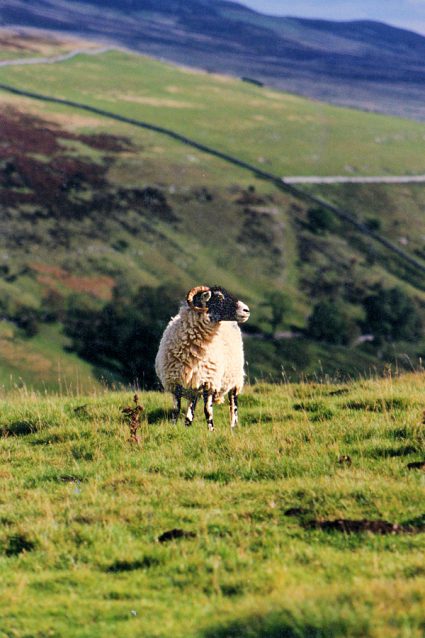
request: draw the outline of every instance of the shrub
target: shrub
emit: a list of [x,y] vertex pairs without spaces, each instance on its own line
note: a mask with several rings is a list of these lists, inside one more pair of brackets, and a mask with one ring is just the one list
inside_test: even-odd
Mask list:
[[365,224],[368,229],[372,231],[377,232],[381,230],[382,226],[381,220],[377,218],[370,218],[366,219]]
[[161,286],[157,288],[145,287],[140,288],[136,295],[132,295],[125,287],[115,288],[112,301],[100,310],[81,303],[79,299],[70,304],[65,320],[65,331],[72,341],[72,349],[84,358],[112,372],[122,380],[131,383],[138,382],[144,387],[154,387],[156,380],[154,362],[160,339],[163,331],[172,314],[176,312],[176,300],[181,292],[170,286]]
[[282,324],[285,317],[292,308],[292,303],[291,299],[288,295],[281,291],[276,290],[270,292],[265,295],[265,299],[262,305],[270,310],[270,317],[268,320],[271,326],[273,334],[275,333],[278,327]]
[[389,341],[405,340],[410,341],[416,340],[421,334],[422,330],[422,323],[417,306],[408,295],[398,288],[387,289],[379,288],[377,292],[365,298],[363,304],[365,309],[366,317],[364,326],[367,331],[384,340]]
[[342,305],[337,302],[329,301],[321,301],[315,305],[312,313],[309,317],[307,331],[308,336],[316,340],[338,345],[345,345],[358,335],[358,327],[355,321],[348,316]]
[[322,234],[328,231],[333,233],[337,228],[338,224],[333,213],[325,208],[317,207],[315,208],[311,208],[307,211],[308,223],[311,231],[317,234]]
[[34,307],[22,304],[22,305],[14,299],[6,296],[0,301],[0,318],[13,323],[28,337],[33,337],[38,333],[39,327],[39,323],[41,319],[40,311]]
[[38,323],[40,319],[39,312],[32,308],[26,306],[22,306],[17,309],[13,320],[20,329],[24,332],[25,336],[29,337],[33,337],[38,333],[39,329]]

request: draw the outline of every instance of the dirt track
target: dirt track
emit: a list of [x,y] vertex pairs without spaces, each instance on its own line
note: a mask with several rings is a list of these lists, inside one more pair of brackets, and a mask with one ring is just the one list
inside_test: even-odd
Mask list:
[[79,49],[63,54],[55,56],[44,57],[24,58],[5,60],[0,61],[0,67],[23,65],[46,64],[50,64],[57,63],[69,60],[79,55],[98,55],[112,50],[116,50],[116,48],[110,47],[105,47],[97,49]]
[[347,176],[303,176],[285,177],[284,179],[286,183],[293,184],[344,184],[348,183],[357,184],[390,184],[425,183],[425,175],[406,175],[404,176],[357,176],[353,177]]

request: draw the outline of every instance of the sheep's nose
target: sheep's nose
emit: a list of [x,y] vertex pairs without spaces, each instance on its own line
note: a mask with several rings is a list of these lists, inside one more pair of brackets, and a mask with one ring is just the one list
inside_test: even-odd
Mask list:
[[250,315],[250,311],[248,306],[245,304],[239,301],[237,313],[238,317],[238,321],[241,323],[247,321]]

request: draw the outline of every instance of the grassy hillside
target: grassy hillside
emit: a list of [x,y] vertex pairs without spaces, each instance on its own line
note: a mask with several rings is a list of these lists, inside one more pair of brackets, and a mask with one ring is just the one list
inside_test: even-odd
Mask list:
[[43,33],[37,30],[28,30],[24,33],[21,29],[7,28],[1,25],[0,30],[0,61],[28,58],[35,58],[55,56],[67,53],[76,49],[83,49],[97,48],[93,42],[79,38],[66,36],[63,34],[56,36],[49,34]]
[[[270,310],[265,305],[267,292],[281,290],[292,300],[280,328],[297,332],[305,328],[314,305],[323,299],[341,299],[348,318],[360,325],[365,317],[361,302],[378,287],[401,287],[424,316],[424,284],[420,275],[402,265],[339,221],[320,233],[311,223],[307,207],[239,169],[161,136],[69,108],[2,94],[3,145],[0,150],[0,173],[2,232],[0,239],[0,283],[2,322],[0,333],[1,383],[8,386],[24,382],[42,388],[64,382],[73,387],[89,379],[95,384],[110,372],[92,361],[91,366],[76,357],[61,330],[69,304],[88,303],[97,310],[109,302],[116,286],[129,290],[127,298],[137,298],[139,287],[169,284],[175,288],[175,311],[183,291],[200,282],[220,283],[241,296],[253,309],[251,325],[264,339],[252,337],[246,343],[251,379],[280,379],[282,373],[348,375],[381,371],[389,360],[412,369],[425,350],[423,342],[354,347],[356,332],[346,347],[298,339],[270,340]],[[112,52],[95,57],[81,56],[59,65],[1,68],[0,80],[27,89],[75,100],[171,128],[278,174],[395,174],[424,173],[424,124],[332,107],[223,77],[192,72],[134,55]],[[348,208],[421,260],[425,255],[424,188],[405,186],[315,187],[315,191]],[[40,333],[32,335],[35,324]]]
[[140,444],[132,443],[122,408],[132,404],[131,393],[64,394],[44,396],[23,390],[1,396],[0,406],[1,458],[0,601],[1,636],[95,637],[104,635],[195,638],[253,637],[302,637],[421,638],[424,630],[425,581],[424,564],[423,463],[424,373],[341,385],[313,384],[256,385],[240,398],[241,425],[233,435],[228,428],[226,407],[218,407],[216,433],[209,434],[200,411],[191,430],[166,420],[171,403],[168,396],[152,392],[139,395],[144,409],[139,430]]
[[324,101],[424,120],[423,90],[425,42],[423,36],[378,22],[364,20],[347,22],[289,18],[261,15],[236,2],[209,2],[205,0],[171,0],[134,2],[129,0],[98,0],[68,1],[65,7],[52,0],[45,0],[38,6],[19,0],[5,0],[2,9],[3,24],[28,25],[55,32],[75,33],[115,44],[182,65],[231,74],[237,77],[249,76],[277,88]]
[[[348,109],[340,108],[277,91],[257,87],[228,77],[195,72],[139,56],[116,52],[98,56],[81,56],[57,66],[15,67],[1,69],[1,80],[20,87],[86,103],[165,126],[223,150],[237,153],[243,160],[272,166],[275,173],[284,175],[381,174],[400,174],[421,173],[425,172],[424,153],[425,124]],[[166,151],[169,160],[182,159],[188,154],[186,149],[156,138],[157,147],[153,157]],[[224,166],[221,177],[229,172]]]

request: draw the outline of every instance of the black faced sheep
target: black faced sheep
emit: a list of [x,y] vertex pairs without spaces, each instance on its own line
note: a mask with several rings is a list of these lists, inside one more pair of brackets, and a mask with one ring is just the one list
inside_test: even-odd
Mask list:
[[179,314],[171,319],[162,337],[155,363],[156,372],[165,390],[172,392],[175,400],[174,419],[180,414],[182,396],[189,397],[189,403],[185,421],[188,426],[192,424],[197,400],[202,392],[204,403],[204,410],[209,430],[214,430],[213,415],[213,403],[221,403],[227,393],[230,401],[230,424],[233,429],[238,422],[237,405],[238,395],[242,389],[244,381],[244,358],[242,338],[238,323],[243,323],[248,320],[250,313],[248,306],[221,287],[196,286],[187,293],[186,302],[181,306]]

